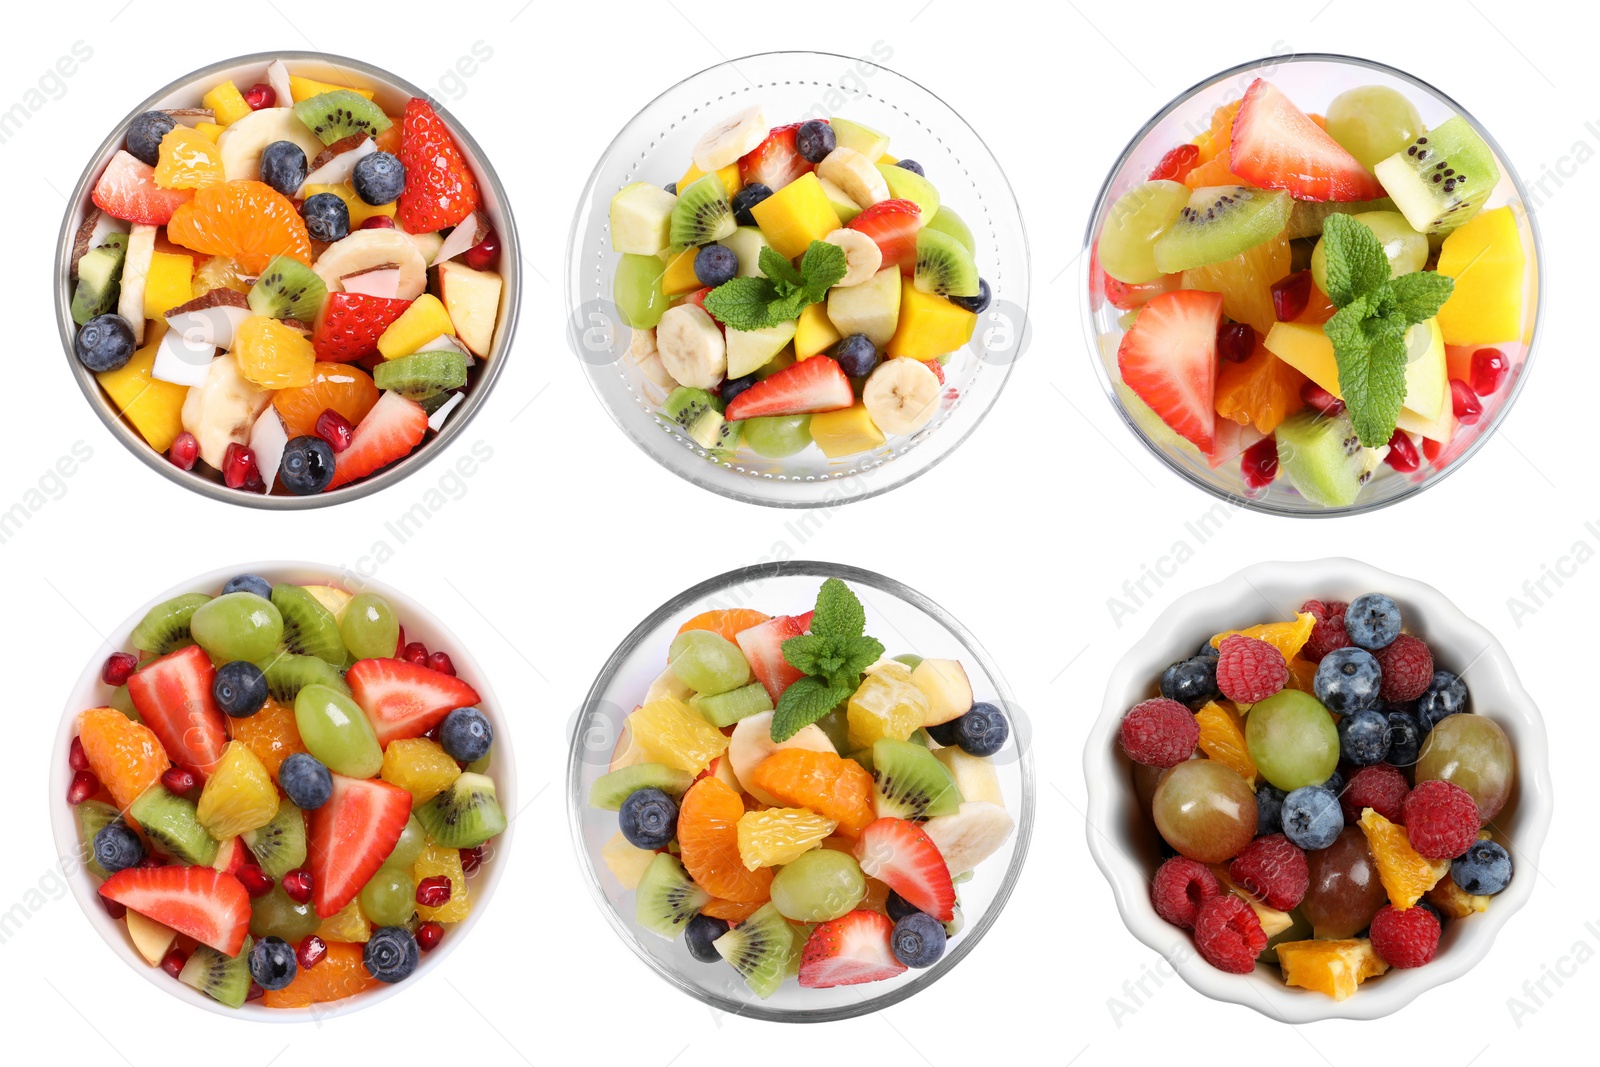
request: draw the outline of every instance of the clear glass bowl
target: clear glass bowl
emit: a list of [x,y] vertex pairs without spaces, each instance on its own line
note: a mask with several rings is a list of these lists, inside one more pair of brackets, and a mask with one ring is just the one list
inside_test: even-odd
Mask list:
[[[55,256],[57,320],[67,362],[87,400],[109,431],[146,466],[187,489],[226,503],[278,511],[314,509],[364,497],[398,482],[442,453],[484,405],[509,355],[521,301],[521,252],[507,193],[479,145],[449,112],[426,91],[379,67],[354,59],[318,52],[286,51],[260,53],[219,61],[183,76],[143,100],[116,124],[92,156],[69,199]],[[75,236],[92,204],[90,194],[106,164],[121,147],[131,118],[151,109],[200,107],[200,96],[222,81],[231,79],[242,89],[265,80],[266,66],[280,58],[296,73],[345,85],[356,79],[376,92],[376,101],[390,114],[397,114],[411,96],[430,99],[479,181],[481,208],[489,217],[503,247],[497,271],[503,278],[500,308],[491,354],[471,367],[464,398],[439,431],[433,432],[409,456],[355,483],[310,496],[280,495],[231,489],[223,484],[220,473],[199,466],[184,472],[151,448],[98,384],[95,374],[80,364],[72,351],[77,329],[70,312],[73,285],[69,275]]]
[[[1028,248],[1019,209],[1001,168],[977,133],[940,99],[913,81],[864,59],[814,52],[774,52],[728,61],[691,76],[652,100],[609,145],[585,188],[572,228],[567,264],[569,340],[603,406],[625,433],[658,462],[695,484],[735,499],[778,507],[821,507],[883,493],[929,470],[972,433],[999,396],[1013,364],[1025,349],[1029,278]],[[730,459],[718,462],[670,421],[657,414],[664,392],[647,380],[627,354],[631,336],[613,301],[613,277],[619,258],[610,245],[609,206],[614,192],[633,181],[671,184],[688,168],[693,144],[717,120],[759,102],[774,123],[840,115],[886,132],[894,156],[919,160],[942,196],[970,225],[977,244],[975,259],[994,296],[970,344],[953,355],[945,369],[945,401],[930,423],[909,437],[895,437],[876,450],[830,460],[813,447],[784,460],[765,459],[744,446]]]
[[[872,1012],[896,1003],[930,986],[968,954],[996,921],[1022,869],[1032,829],[1035,790],[1029,723],[992,660],[971,634],[938,605],[903,584],[869,571],[821,562],[793,561],[745,567],[704,581],[663,604],[635,628],[609,657],[573,722],[568,769],[568,802],[574,845],[596,903],[620,938],[655,972],[677,988],[711,1006],[737,1015],[781,1022],[832,1021]],[[681,937],[672,942],[636,925],[633,892],[622,888],[599,857],[601,848],[617,831],[617,813],[589,806],[590,786],[607,770],[625,719],[663,668],[668,646],[683,621],[702,611],[733,606],[751,606],[780,612],[808,610],[826,577],[839,577],[857,593],[866,611],[868,633],[881,638],[891,654],[914,650],[919,656],[957,658],[967,670],[976,698],[998,704],[1011,720],[1013,735],[994,760],[1006,806],[1017,822],[1011,838],[958,888],[966,925],[940,960],[925,970],[912,970],[887,981],[828,989],[803,989],[790,980],[768,1000],[759,999],[729,965],[694,961]]]
[[[1184,91],[1149,120],[1124,149],[1102,188],[1085,237],[1081,288],[1086,304],[1085,321],[1089,344],[1106,392],[1134,436],[1188,482],[1237,505],[1279,515],[1318,517],[1360,513],[1388,506],[1433,484],[1462,466],[1491,435],[1524,387],[1542,312],[1540,280],[1542,269],[1539,234],[1520,179],[1490,134],[1460,105],[1434,87],[1402,71],[1366,59],[1332,54],[1304,54],[1261,58],[1226,70]],[[1238,99],[1257,76],[1267,78],[1305,111],[1320,111],[1336,94],[1359,85],[1382,85],[1398,90],[1414,104],[1428,128],[1455,114],[1468,121],[1493,151],[1501,176],[1486,207],[1512,206],[1527,261],[1521,343],[1497,345],[1511,361],[1509,379],[1496,393],[1482,398],[1483,413],[1476,425],[1460,427],[1438,459],[1407,475],[1382,464],[1352,505],[1326,508],[1303,499],[1281,474],[1264,492],[1251,493],[1244,484],[1236,455],[1260,435],[1247,436],[1216,468],[1193,446],[1179,437],[1141,404],[1130,409],[1117,367],[1118,348],[1125,331],[1118,321],[1125,313],[1097,297],[1093,289],[1091,249],[1113,203],[1123,194],[1144,180],[1166,152],[1208,128],[1215,109]]]

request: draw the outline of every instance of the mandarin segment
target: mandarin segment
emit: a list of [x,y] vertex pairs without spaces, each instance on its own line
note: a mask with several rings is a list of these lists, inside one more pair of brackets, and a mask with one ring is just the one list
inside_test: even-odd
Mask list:
[[384,780],[412,793],[414,807],[419,807],[449,787],[462,773],[459,764],[445,752],[439,744],[425,737],[397,739],[391,742],[384,753],[380,776]]
[[1217,649],[1225,638],[1236,634],[1262,640],[1278,649],[1287,661],[1293,661],[1312,633],[1316,620],[1311,613],[1298,613],[1294,620],[1256,625],[1242,630],[1233,630],[1220,633],[1210,639],[1211,646]]
[[692,630],[706,630],[714,632],[730,641],[734,641],[738,633],[767,621],[770,617],[761,612],[745,608],[717,609],[704,612],[689,619],[679,629],[679,634]]
[[715,897],[736,902],[760,902],[769,898],[773,871],[764,867],[747,871],[740,856],[738,825],[745,812],[743,800],[716,777],[706,777],[695,783],[682,798],[678,816],[677,835],[684,867],[697,884]]
[[357,426],[377,402],[380,394],[370,375],[360,368],[348,364],[318,361],[314,364],[310,382],[303,386],[281,389],[274,394],[272,403],[285,424],[286,433],[290,438],[316,434],[316,423],[323,411],[331,409],[339,413],[353,426]]
[[344,999],[375,987],[379,984],[369,973],[363,961],[363,947],[360,943],[329,942],[326,957],[313,967],[300,969],[292,982],[281,990],[267,991],[262,998],[263,1005],[269,1008],[297,1008]]
[[1263,434],[1273,433],[1288,416],[1304,407],[1301,391],[1307,379],[1296,369],[1270,352],[1258,342],[1251,356],[1244,363],[1222,362],[1218,373],[1214,406],[1219,416],[1242,425],[1252,425]]
[[745,902],[714,899],[700,909],[702,914],[737,924],[743,922],[764,905],[766,901],[751,901]]
[[253,315],[244,319],[237,328],[232,352],[242,375],[248,380],[266,389],[279,389],[308,386],[313,382],[316,359],[311,341],[299,331],[273,318]]
[[841,833],[847,836],[856,836],[874,819],[872,775],[858,763],[831,753],[799,749],[785,749],[774,753],[761,762],[752,773],[753,783],[788,807],[802,807],[835,820]]
[[738,850],[746,869],[779,866],[790,863],[806,852],[818,847],[835,829],[836,821],[803,808],[771,808],[763,810],[746,812],[738,821]]
[[1239,720],[1231,710],[1212,700],[1194,715],[1200,728],[1198,746],[1211,758],[1228,766],[1254,788],[1257,770],[1249,752]]
[[220,149],[217,144],[189,127],[178,125],[166,133],[160,142],[158,162],[154,171],[154,179],[157,185],[169,189],[197,189],[216,184],[225,180],[224,168]]
[[1367,938],[1338,940],[1309,940],[1279,943],[1276,948],[1280,965],[1287,985],[1320,992],[1340,1002],[1355,993],[1360,983],[1368,978],[1381,975],[1388,970],[1388,965],[1377,954]]
[[258,275],[275,255],[287,255],[310,266],[313,250],[304,222],[292,201],[260,181],[238,180],[210,185],[197,191],[192,200],[180,206],[167,224],[166,235],[171,242],[193,251],[233,258],[247,274]]
[[1248,323],[1263,337],[1277,320],[1271,294],[1271,285],[1289,273],[1291,264],[1290,250],[1287,238],[1280,233],[1228,259],[1187,270],[1183,275],[1183,287],[1222,294],[1224,313],[1234,321]]
[[1427,892],[1447,876],[1450,868],[1450,860],[1428,860],[1412,849],[1405,827],[1393,823],[1370,807],[1364,809],[1359,823],[1366,836],[1382,882],[1392,904],[1398,909],[1411,908]]
[[153,731],[111,707],[88,709],[79,716],[78,735],[91,770],[110,794],[116,806],[124,810],[161,777],[171,764],[167,754]]
[[275,780],[283,762],[290,754],[307,752],[299,734],[293,709],[269,697],[257,713],[246,718],[229,720],[229,727],[232,738],[241,742],[252,751]]

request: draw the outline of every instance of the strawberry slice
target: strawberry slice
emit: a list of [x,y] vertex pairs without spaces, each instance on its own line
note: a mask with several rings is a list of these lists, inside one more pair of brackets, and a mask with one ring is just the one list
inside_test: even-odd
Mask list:
[[855,854],[864,874],[882,881],[914,907],[943,922],[952,921],[956,894],[951,875],[938,848],[920,826],[902,819],[885,817],[876,820],[863,830],[855,846]]
[[426,411],[414,401],[394,391],[384,391],[373,407],[355,428],[350,445],[336,456],[336,468],[328,490],[357,480],[408,455],[422,442],[428,430],[428,417]]
[[250,898],[243,884],[233,875],[213,868],[172,865],[152,868],[135,867],[116,872],[98,888],[101,896],[229,956],[238,956],[247,935],[251,916]]
[[413,799],[408,791],[376,779],[360,780],[334,774],[331,798],[324,805],[308,813],[307,857],[313,884],[313,903],[319,918],[331,917],[351,901],[390,855],[407,823]]
[[807,632],[814,612],[809,612],[800,616],[778,616],[735,634],[735,640],[748,660],[753,675],[764,686],[775,706],[784,689],[804,675],[785,660],[781,648],[783,641]]
[[801,124],[795,123],[772,129],[766,139],[752,151],[739,159],[738,163],[741,180],[744,185],[759,183],[766,185],[775,192],[805,174],[814,170],[815,165],[800,156],[796,143],[797,132]]
[[412,97],[404,107],[399,156],[405,171],[405,187],[398,200],[397,216],[404,229],[411,234],[429,233],[460,223],[475,211],[479,202],[479,191],[475,177],[446,126],[426,100]]
[[908,970],[893,956],[890,939],[895,924],[884,914],[860,908],[816,927],[804,947],[798,977],[801,987],[820,988],[859,984],[891,978]]
[[381,746],[386,747],[392,740],[422,736],[454,709],[476,705],[480,700],[479,694],[467,683],[456,677],[403,660],[379,658],[356,661],[347,671],[346,678],[354,699],[366,714]]
[[1222,312],[1222,295],[1196,290],[1176,290],[1151,297],[1120,344],[1117,367],[1125,384],[1171,428],[1208,455],[1214,451],[1215,393],[1217,370],[1216,335]]
[[1230,148],[1232,173],[1259,187],[1286,190],[1297,199],[1315,201],[1362,201],[1385,195],[1375,176],[1274,86],[1259,77],[1247,89],[1233,123]]
[[165,189],[155,184],[154,168],[120,149],[107,165],[90,195],[93,203],[108,214],[121,220],[148,225],[165,225],[178,207],[192,199],[194,190]]
[[917,235],[921,225],[920,220],[921,208],[914,201],[897,199],[882,201],[867,208],[847,224],[849,228],[865,233],[875,241],[881,253],[883,266],[896,265],[907,275],[915,270]]
[[751,417],[817,413],[851,407],[855,398],[849,379],[836,361],[829,357],[819,355],[795,363],[757,383],[738,395],[727,407],[726,419],[736,421]]
[[315,319],[312,340],[317,360],[329,362],[355,362],[377,352],[377,338],[411,305],[409,300],[384,298],[350,292],[336,292],[328,295]]
[[214,771],[229,740],[226,719],[213,700],[212,687],[215,671],[210,658],[199,646],[188,646],[152,662],[128,678],[129,695],[139,715],[156,735],[173,762],[196,773],[202,782]]

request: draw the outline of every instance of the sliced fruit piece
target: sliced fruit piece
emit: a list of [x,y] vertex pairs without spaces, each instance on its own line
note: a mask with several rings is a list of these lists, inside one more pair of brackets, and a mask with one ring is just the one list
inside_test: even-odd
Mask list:
[[461,849],[476,848],[505,830],[508,822],[499,804],[493,780],[480,773],[467,772],[462,774],[447,789],[416,809],[416,817],[434,841],[448,848]]
[[1279,963],[1287,985],[1320,992],[1338,1001],[1348,998],[1365,979],[1386,973],[1388,966],[1375,952],[1369,938],[1337,940],[1307,940],[1281,943],[1276,946]]
[[[903,296],[902,275],[894,264],[888,263],[869,280],[847,288],[835,287],[829,291],[826,310],[829,321],[840,336],[861,333],[879,347],[888,346],[896,336],[900,321]],[[918,293],[925,300],[935,300],[952,307],[948,301]],[[914,287],[903,287],[915,293]]]
[[1213,450],[1215,441],[1216,335],[1222,312],[1222,296],[1195,290],[1181,290],[1157,295],[1147,304],[1121,342],[1117,358],[1121,380],[1173,430],[1208,454]]
[[1362,446],[1348,415],[1326,417],[1308,408],[1288,418],[1276,428],[1277,451],[1281,472],[1307,500],[1324,507],[1342,507],[1352,503],[1386,454],[1386,449],[1367,449]]
[[[1416,352],[1406,366],[1406,404],[1401,413],[1400,427],[1416,432],[1445,413],[1445,397],[1448,392],[1445,347],[1436,319],[1414,325],[1406,333],[1408,356]],[[1266,348],[1337,398],[1342,396],[1332,345],[1319,325],[1301,322],[1275,324],[1262,343]]]
[[657,763],[641,763],[611,771],[597,779],[590,788],[589,806],[609,810],[620,810],[622,803],[634,792],[643,788],[655,788],[674,796],[681,796],[693,784],[694,776],[689,772]]
[[251,943],[248,938],[236,956],[224,955],[205,945],[198,946],[184,964],[178,976],[182,983],[196,989],[229,1008],[240,1008],[247,1001],[252,982],[248,960],[248,954]]
[[770,997],[792,973],[799,956],[798,936],[803,936],[804,927],[796,926],[783,917],[771,903],[766,903],[712,943],[717,951],[744,979],[751,991],[764,999]]
[[784,257],[792,259],[802,255],[813,241],[821,241],[839,225],[839,219],[816,173],[812,172],[802,175],[753,207],[751,212],[763,236],[774,250]]
[[1287,661],[1292,661],[1308,640],[1315,626],[1315,616],[1308,612],[1300,612],[1294,620],[1260,624],[1242,629],[1225,631],[1210,638],[1210,647],[1219,648],[1222,641],[1230,636],[1241,635],[1264,641],[1278,649]]
[[746,869],[739,850],[739,820],[745,813],[744,803],[736,792],[713,776],[697,781],[685,794],[680,804],[677,829],[677,838],[683,864],[697,885],[718,898],[740,902],[763,901],[769,896],[772,872],[764,868]]
[[387,859],[404,830],[413,805],[409,792],[381,781],[353,779],[334,774],[332,795],[324,805],[308,814],[308,865],[313,881],[313,901],[317,915],[324,919],[334,915],[346,906]]
[[810,304],[803,310],[797,322],[794,338],[796,360],[804,360],[827,351],[841,339],[841,335],[828,318],[826,303]]
[[303,220],[293,202],[262,182],[250,180],[222,182],[197,191],[193,198],[176,209],[167,223],[166,237],[175,244],[202,254],[226,256],[238,262],[240,269],[251,275],[259,274],[275,255],[287,255],[309,265],[312,259],[311,242]]
[[766,689],[775,706],[785,689],[803,675],[784,658],[782,652],[782,642],[806,632],[810,626],[811,613],[799,616],[779,616],[737,632],[734,638],[749,663],[752,674]]
[[1187,204],[1156,241],[1153,250],[1155,263],[1160,273],[1169,274],[1226,261],[1281,233],[1291,211],[1292,201],[1288,194],[1239,186],[1210,186],[1194,190]]
[[210,867],[216,862],[220,846],[199,822],[194,803],[182,797],[175,796],[159,786],[148,789],[135,800],[128,810],[131,819],[137,823],[147,839],[160,851],[188,865]]
[[446,126],[426,100],[412,97],[404,107],[399,156],[406,172],[405,190],[399,198],[397,216],[407,233],[424,234],[458,224],[477,209],[480,197],[476,179]]
[[739,378],[753,373],[765,366],[795,338],[796,322],[786,321],[771,327],[749,331],[728,328],[725,332],[726,352],[726,377]]
[[413,879],[419,886],[426,878],[447,877],[452,885],[450,899],[443,905],[431,907],[419,904],[416,913],[422,921],[452,923],[464,921],[471,912],[470,890],[462,863],[460,850],[430,841],[413,865]]
[[848,378],[834,359],[819,356],[790,365],[740,393],[728,406],[724,416],[731,422],[753,417],[803,414],[836,410],[848,407],[854,402],[854,394]]
[[920,362],[935,360],[966,346],[974,334],[978,319],[976,314],[946,299],[926,293],[907,282],[902,288],[893,335],[884,347],[890,358],[905,358]]
[[874,809],[877,816],[916,820],[957,813],[963,799],[949,770],[923,745],[885,737],[872,744],[872,773],[874,781]]
[[141,957],[152,966],[159,966],[177,937],[176,931],[144,916],[136,911],[126,911],[125,920],[130,938]]
[[811,439],[825,455],[831,459],[853,455],[878,449],[886,443],[885,434],[877,425],[863,403],[857,403],[848,408],[811,415],[807,429]]
[[78,737],[90,769],[108,791],[119,808],[126,809],[139,796],[159,780],[170,764],[169,758],[157,735],[142,723],[135,722],[113,708],[102,707],[84,711],[78,718]]
[[698,694],[690,699],[690,705],[713,725],[719,728],[731,726],[750,715],[773,710],[773,703],[764,686],[759,682],[752,682],[728,692],[712,695]]
[[998,802],[992,803],[968,798],[956,814],[935,817],[923,824],[922,829],[938,848],[953,876],[973,869],[995,852],[1008,840],[1015,826],[1014,820]]
[[804,948],[799,974],[799,984],[806,988],[827,988],[885,980],[905,972],[908,968],[894,957],[889,941],[895,924],[886,916],[870,910],[858,909],[840,918],[822,924],[813,931]]
[[1189,202],[1191,193],[1189,186],[1177,181],[1156,180],[1139,184],[1121,196],[1112,206],[1101,229],[1097,246],[1100,265],[1110,277],[1130,285],[1141,285],[1157,280],[1164,273],[1155,265],[1154,243],[1175,220]]
[[1301,393],[1307,378],[1292,365],[1276,356],[1258,342],[1250,356],[1242,364],[1223,360],[1218,369],[1214,408],[1218,416],[1241,426],[1253,425],[1260,434],[1271,434],[1288,415],[1305,406]]
[[1004,797],[994,765],[987,757],[972,756],[956,746],[936,748],[932,753],[949,771],[964,802],[986,802],[1004,808]]
[[129,677],[128,692],[140,716],[160,740],[167,756],[175,763],[195,772],[202,782],[217,768],[229,739],[225,717],[213,702],[212,685],[215,672],[209,656],[197,646],[191,645],[152,662]]
[[1410,908],[1449,873],[1450,863],[1448,859],[1430,860],[1417,853],[1410,844],[1405,827],[1391,822],[1372,808],[1365,808],[1359,821],[1391,904],[1398,909]]
[[363,962],[364,945],[357,943],[329,942],[325,956],[315,967],[298,969],[296,976],[289,985],[280,990],[266,992],[261,1002],[265,1007],[281,1009],[309,1007],[314,1004],[333,1002],[353,996],[379,985]]
[[131,868],[116,873],[99,887],[99,895],[229,956],[238,956],[247,936],[250,919],[250,900],[244,887],[235,876],[206,867],[169,866],[153,868]]
[[340,942],[354,944],[363,944],[370,939],[372,926],[361,911],[358,901],[352,901],[336,914],[324,920],[316,931],[316,935],[326,942]]
[[420,806],[450,786],[461,775],[461,767],[436,742],[424,737],[394,739],[386,746],[380,778],[411,793],[414,806]]
[[304,812],[286,798],[280,800],[276,814],[268,823],[241,836],[261,870],[274,879],[278,879],[305,864],[307,855],[307,832]]
[[618,831],[601,847],[600,854],[602,860],[624,890],[633,890],[637,888],[646,870],[656,857],[657,853],[634,846]]
[[1272,285],[1290,273],[1291,257],[1288,239],[1279,233],[1229,259],[1184,271],[1183,286],[1222,294],[1224,315],[1238,322],[1247,323],[1263,336],[1277,320],[1271,293]]
[[1198,746],[1209,757],[1231,768],[1253,788],[1255,783],[1256,767],[1250,756],[1239,720],[1233,712],[1214,701],[1210,701],[1195,714],[1200,728]]
[[609,226],[612,250],[619,253],[655,256],[670,246],[670,224],[677,196],[649,182],[633,182],[613,195],[609,210]]
[[832,752],[790,746],[775,752],[762,761],[748,776],[741,774],[740,779],[753,789],[760,789],[784,806],[805,808],[837,821],[840,834],[857,837],[876,817],[872,807],[873,785],[871,774],[856,761],[846,759]]
[[308,164],[316,158],[323,148],[322,143],[299,118],[290,106],[259,109],[244,115],[218,134],[216,145],[226,180],[254,180],[260,177],[262,152],[269,144],[284,141],[294,144],[304,153]]
[[917,238],[922,226],[921,209],[914,201],[902,199],[886,199],[868,206],[847,224],[848,228],[867,234],[878,244],[884,268],[896,267],[904,274],[909,274],[915,270],[917,254]]
[[899,661],[887,661],[875,665],[848,699],[846,711],[849,744],[857,748],[868,748],[883,736],[905,741],[922,726],[931,711],[928,699],[911,681],[911,670]]
[[646,703],[627,717],[629,735],[647,760],[694,774],[704,770],[714,758],[721,755],[728,748],[728,738],[682,701],[672,697],[663,697]]
[[1444,237],[1436,270],[1455,279],[1452,294],[1438,312],[1437,321],[1445,344],[1458,346],[1515,342],[1523,335],[1523,293],[1526,282],[1524,249],[1514,212],[1507,206],[1479,213]]
[[762,143],[768,133],[768,124],[762,107],[757,105],[742,110],[720,121],[705,132],[692,147],[691,156],[695,167],[703,173],[711,173],[735,163]]
[[481,699],[475,689],[459,678],[399,659],[369,659],[358,661],[347,670],[345,679],[356,702],[366,714],[381,746],[387,746],[396,739],[419,737],[433,729],[453,709],[477,705]]
[[783,801],[759,786],[754,780],[757,768],[773,753],[788,749],[800,749],[837,755],[835,747],[823,730],[814,724],[804,727],[782,743],[771,739],[772,711],[765,711],[742,718],[734,727],[725,758],[740,788],[762,804],[774,807],[782,806]]
[[1284,189],[1297,199],[1320,201],[1355,201],[1375,199],[1386,192],[1375,177],[1270,82],[1257,78],[1246,91],[1233,124],[1230,146],[1230,165],[1234,172],[1260,188]]
[[425,438],[429,428],[427,411],[415,401],[395,392],[385,392],[356,428],[350,444],[345,450],[337,454],[334,477],[328,486],[330,490],[363,478],[409,455]]
[[436,265],[440,295],[460,340],[475,357],[486,358],[491,354],[504,280],[498,272],[473,269],[460,262],[451,261]]
[[796,136],[801,123],[793,123],[771,129],[765,139],[753,149],[739,158],[738,163],[741,185],[760,183],[777,192],[799,177],[814,170],[815,165],[800,155],[796,146]]
[[197,806],[197,817],[210,833],[219,840],[234,837],[266,825],[277,814],[279,799],[273,778],[250,748],[238,741],[229,741],[215,769],[207,778]]
[[640,877],[636,888],[635,919],[642,927],[670,940],[675,940],[700,908],[711,900],[711,896],[686,873],[683,863],[669,852],[655,855]]
[[90,195],[94,205],[113,217],[135,223],[155,226],[166,225],[179,207],[189,202],[195,193],[190,189],[172,189],[160,187],[155,178],[154,168],[120,149],[107,165]]
[[691,618],[682,624],[676,633],[680,634],[691,630],[706,630],[716,633],[732,642],[741,631],[759,625],[771,617],[754,609],[742,608],[708,610]]
[[1457,115],[1418,136],[1412,143],[1376,165],[1375,172],[1384,190],[1414,229],[1423,233],[1446,233],[1475,217],[1499,182],[1499,170],[1492,151],[1464,117]]
[[941,922],[951,922],[956,895],[950,871],[939,849],[925,831],[913,823],[897,818],[879,818],[862,830],[854,854],[864,874],[882,881],[914,907],[933,916]]
[[770,808],[765,810],[745,812],[737,821],[737,850],[743,865],[749,870],[785,865],[814,848],[832,833],[837,824],[834,820],[802,808]]

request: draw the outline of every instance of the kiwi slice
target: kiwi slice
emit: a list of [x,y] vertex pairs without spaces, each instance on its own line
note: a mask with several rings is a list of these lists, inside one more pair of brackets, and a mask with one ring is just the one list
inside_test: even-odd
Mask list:
[[708,174],[695,181],[686,189],[680,190],[671,215],[669,238],[672,245],[680,248],[716,242],[732,235],[738,226],[720,178],[714,174]]
[[1303,497],[1315,504],[1328,507],[1345,506],[1353,502],[1383,458],[1384,450],[1363,448],[1349,418],[1343,414],[1330,418],[1307,409],[1289,417],[1276,429],[1277,451],[1282,472]]
[[375,135],[390,127],[393,123],[376,104],[352,90],[340,89],[323,93],[294,104],[295,115],[327,146],[345,137],[361,133]]
[[723,405],[721,400],[706,390],[680,386],[668,395],[663,405],[663,413],[682,428],[690,438],[708,450],[723,450],[737,447],[743,422],[728,423],[722,416]]
[[1337,202],[1295,201],[1286,228],[1286,237],[1291,241],[1303,238],[1320,236],[1327,217],[1333,214],[1359,214],[1374,211],[1396,211],[1393,200],[1385,196],[1374,200],[1350,202]]
[[433,840],[444,847],[460,849],[475,848],[505,830],[507,822],[498,802],[494,782],[482,774],[462,773],[452,785],[415,811],[418,820]]
[[1287,192],[1259,190],[1243,186],[1215,186],[1196,189],[1185,206],[1153,245],[1154,265],[1163,273],[1173,273],[1230,259],[1283,231],[1292,210],[1292,200]]
[[276,880],[304,864],[307,856],[307,845],[305,819],[302,811],[286,798],[280,798],[277,812],[267,824],[242,834],[245,843],[263,871]]
[[191,866],[209,866],[216,860],[219,844],[198,820],[195,802],[174,795],[161,786],[154,786],[139,796],[129,808],[129,812],[148,838],[157,848]]
[[727,727],[750,715],[773,710],[773,705],[765,687],[760,682],[754,682],[737,689],[717,695],[697,695],[691,698],[690,703],[708,722],[719,728]]
[[670,853],[658,853],[646,868],[636,888],[636,920],[641,926],[670,940],[675,940],[700,908],[711,902],[712,897],[689,877],[680,861]]
[[927,748],[912,741],[883,738],[873,744],[874,809],[877,816],[916,820],[956,813],[963,798],[949,771]]
[[973,297],[979,294],[979,275],[973,256],[957,238],[942,232],[925,228],[917,235],[914,285],[920,291],[939,296]]
[[83,802],[78,806],[78,816],[83,847],[83,858],[85,869],[97,878],[103,880],[110,876],[95,860],[93,844],[95,835],[106,826],[123,821],[117,808],[109,804],[91,799]]
[[347,695],[351,692],[339,668],[318,657],[281,652],[257,664],[265,676],[271,697],[281,703],[292,704],[301,689],[308,685],[326,685]]
[[393,391],[415,400],[430,397],[462,387],[467,379],[466,358],[461,352],[447,350],[434,350],[419,352],[383,362],[376,367],[372,379],[379,389]]
[[788,974],[791,962],[797,957],[796,939],[788,920],[781,915],[772,903],[768,902],[750,916],[747,920],[712,942],[719,953],[739,972],[752,992],[765,999],[777,991]]
[[327,295],[326,283],[310,267],[290,256],[277,255],[270,261],[254,283],[247,297],[250,309],[258,316],[281,319],[289,318],[309,322],[315,318]]
[[613,811],[619,810],[623,802],[634,792],[642,788],[656,788],[674,796],[681,796],[693,782],[693,776],[687,772],[655,763],[644,763],[630,766],[603,775],[594,782],[589,797],[590,806]]
[[203,593],[187,593],[163,602],[150,609],[129,636],[134,648],[162,656],[195,643],[190,635],[189,624],[196,609],[213,598]]
[[126,236],[121,234],[113,234],[103,244],[85,253],[78,261],[78,280],[71,303],[71,314],[74,322],[82,326],[96,316],[110,311],[115,307],[120,289],[120,278],[126,254]]
[[252,983],[248,959],[253,944],[248,936],[238,956],[229,957],[206,945],[198,945],[179,974],[180,981],[230,1007],[239,1008],[245,1003]]
[[337,621],[332,613],[303,587],[281,583],[272,588],[271,601],[283,617],[283,646],[291,653],[316,657],[336,666],[341,666],[346,662],[348,654],[343,644]]
[[1420,135],[1405,148],[1377,164],[1373,172],[1413,229],[1423,233],[1444,233],[1456,228],[1476,214],[1500,179],[1493,152],[1465,119],[1457,115]]

